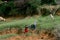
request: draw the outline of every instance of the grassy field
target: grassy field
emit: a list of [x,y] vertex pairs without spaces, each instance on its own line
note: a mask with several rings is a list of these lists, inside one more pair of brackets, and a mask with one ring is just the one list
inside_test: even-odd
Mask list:
[[[60,25],[59,26],[60,22],[60,16],[55,16],[55,20],[53,20],[49,17],[51,16],[47,16],[45,17],[39,16],[38,18],[36,17],[32,17],[23,19],[19,19],[13,20],[10,22],[0,22],[0,30],[3,30],[7,28],[21,28],[19,27],[24,28],[26,26],[24,25],[29,25],[33,24],[36,19],[37,21],[37,29],[53,29],[55,27],[59,27]],[[1,36],[0,37],[0,38],[6,38],[11,36],[5,35]],[[12,35],[14,36],[13,33]],[[9,35],[11,35],[10,33]],[[4,36],[5,37],[3,37],[3,36]]]
[[[36,18],[37,17],[32,17],[23,19],[13,20],[10,22],[0,22],[0,30],[2,30],[6,28],[13,27],[22,27],[22,28],[26,25],[30,25],[34,23],[35,19],[37,22],[37,27],[43,27],[41,28],[45,27],[45,28],[49,27],[53,27],[57,25],[59,24],[60,22],[60,16],[55,16],[55,20],[53,20],[49,17],[51,16],[41,17],[43,16]],[[56,25],[55,25],[55,24],[56,24]]]

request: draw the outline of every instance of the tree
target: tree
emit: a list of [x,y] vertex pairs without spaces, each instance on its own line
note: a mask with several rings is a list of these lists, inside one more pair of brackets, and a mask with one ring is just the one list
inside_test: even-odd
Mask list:
[[55,5],[56,4],[56,0],[41,0],[41,5],[46,4],[50,4]]
[[0,17],[1,15],[4,16],[9,16],[9,13],[14,7],[13,1],[9,2],[0,4]]

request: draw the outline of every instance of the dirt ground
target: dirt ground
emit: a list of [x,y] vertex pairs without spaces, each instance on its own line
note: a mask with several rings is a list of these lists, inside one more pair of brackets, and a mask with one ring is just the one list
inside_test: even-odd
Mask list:
[[[19,33],[17,36],[13,36],[9,38],[3,39],[6,40],[56,40],[56,38],[54,34],[50,32],[46,31],[42,30],[44,31],[41,31],[41,32],[37,34],[35,33],[30,33],[32,34],[28,36],[27,37],[25,33],[24,35],[24,33],[20,35]],[[12,32],[15,33],[17,31]],[[7,34],[8,34],[8,33],[7,32]]]
[[39,36],[26,36],[28,37],[24,36],[16,36],[5,39],[7,40],[55,40],[55,38],[53,37],[49,38],[49,37],[46,36],[48,35],[44,36],[44,38]]

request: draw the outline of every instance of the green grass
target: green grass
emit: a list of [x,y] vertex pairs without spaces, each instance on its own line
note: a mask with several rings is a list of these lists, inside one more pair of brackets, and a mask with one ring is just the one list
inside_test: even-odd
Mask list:
[[35,21],[34,20],[33,18],[27,19],[28,18],[21,20],[15,20],[11,22],[8,22],[0,24],[0,30],[2,30],[6,28],[15,27],[24,27],[26,25],[31,24]]
[[16,34],[7,34],[5,35],[0,35],[0,39],[4,39],[14,36],[18,35]]
[[[54,27],[59,24],[60,24],[60,20],[59,22],[60,18],[60,16],[55,16],[55,20],[53,20],[49,17],[51,16],[47,16],[45,17],[41,17],[37,20],[40,20],[38,22],[41,28],[49,29]],[[39,27],[39,26],[38,25],[38,27]]]
[[[0,30],[5,30],[3,29],[13,27],[17,28],[21,27],[24,28],[26,26],[24,25],[29,25],[34,23],[35,20],[37,20],[37,28],[40,29],[52,29],[54,27],[60,26],[59,23],[60,25],[60,16],[55,16],[55,20],[54,21],[49,17],[51,16],[42,17],[42,16],[38,18],[33,17],[29,18],[30,19],[26,18],[21,20],[14,20],[10,22],[4,22],[0,24]],[[0,39],[8,38],[9,37],[17,35],[15,34],[6,34],[8,35],[4,35],[0,36]]]
[[[4,30],[5,28],[15,27],[15,28],[18,28],[21,27],[24,28],[25,25],[30,25],[30,24],[33,24],[35,20],[37,20],[37,28],[41,27],[41,28],[50,28],[53,27],[60,23],[60,16],[55,16],[55,21],[52,20],[49,16],[46,16],[46,17],[39,17],[39,18],[34,18],[34,17],[32,17],[28,19],[28,18],[22,19],[22,20],[15,20],[10,22],[4,22],[4,23],[0,24],[0,30]],[[56,25],[55,24],[56,24]]]

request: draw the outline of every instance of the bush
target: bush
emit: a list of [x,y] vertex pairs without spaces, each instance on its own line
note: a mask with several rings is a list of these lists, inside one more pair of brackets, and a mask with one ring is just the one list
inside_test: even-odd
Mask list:
[[[27,7],[26,13],[27,15],[31,15],[31,16],[35,14],[37,14],[37,6],[35,5],[30,4],[30,7]],[[28,3],[28,5],[29,5],[29,4]]]
[[46,16],[50,14],[50,13],[49,9],[43,8],[42,7],[41,12],[42,16]]
[[37,7],[41,5],[40,4],[39,0],[34,0],[26,2],[21,8],[23,9],[20,9],[21,14],[27,16],[28,15],[33,16],[31,15],[37,14]]
[[9,16],[15,16],[20,15],[17,10],[18,9],[13,9],[9,12]]
[[[13,15],[14,17],[15,15],[23,15],[23,16],[26,16],[29,15],[31,16],[36,14],[38,14],[38,11],[37,9],[40,5],[43,5],[43,4],[56,4],[55,0],[32,0],[32,1],[31,0],[27,0],[24,3],[18,3],[17,5],[16,4],[14,4],[14,2],[11,0],[9,2],[0,4],[0,16],[10,16]],[[47,15],[47,14],[49,14],[49,11],[48,10],[44,9],[45,10],[44,13],[42,13],[44,16],[45,14]],[[21,8],[16,8],[17,7],[17,5]],[[27,1],[27,2],[26,2]],[[19,5],[18,4],[19,4]],[[21,5],[20,5],[21,4]],[[48,11],[48,12],[47,11]]]
[[41,0],[41,5],[46,4],[47,4],[50,5],[48,4],[55,5],[56,4],[55,0]]
[[[25,16],[30,15],[31,16],[35,14],[37,14],[37,7],[40,6],[40,1],[38,0],[31,0],[33,1],[30,0],[30,1],[23,3],[20,8],[16,8],[16,6],[14,5],[17,5],[13,3],[15,2],[11,1],[6,3],[4,3],[0,5],[1,7],[0,6],[1,10],[0,8],[0,14],[4,16],[15,15],[21,15]],[[16,12],[16,13],[15,14],[15,12]]]
[[60,16],[60,6],[56,11],[55,13],[56,15]]
[[0,14],[3,16],[9,16],[9,13],[14,7],[13,1],[5,3],[3,3],[1,5],[0,10]]

